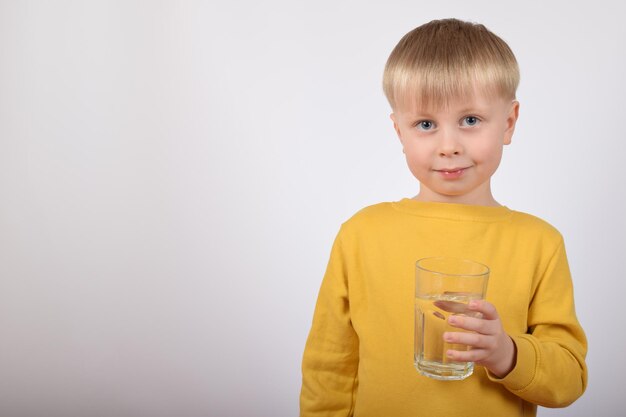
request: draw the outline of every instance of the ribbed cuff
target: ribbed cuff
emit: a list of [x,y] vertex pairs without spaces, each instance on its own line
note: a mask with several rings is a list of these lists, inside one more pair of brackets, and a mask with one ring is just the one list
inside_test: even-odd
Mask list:
[[540,356],[531,337],[526,335],[510,336],[516,346],[517,353],[515,366],[508,375],[500,379],[487,370],[487,377],[492,381],[503,385],[512,392],[519,391],[517,392],[525,391],[535,378],[536,370],[539,365]]

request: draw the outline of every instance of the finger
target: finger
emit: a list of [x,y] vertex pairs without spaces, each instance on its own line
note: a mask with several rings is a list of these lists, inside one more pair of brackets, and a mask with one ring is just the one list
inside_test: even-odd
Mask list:
[[454,313],[469,313],[467,303],[458,302],[454,301],[447,301],[439,300],[434,302],[435,306],[444,311]]
[[460,344],[468,346],[475,349],[478,348],[484,348],[482,349],[490,348],[492,344],[490,337],[474,333],[450,332],[445,332],[443,336],[444,341],[451,344]]
[[489,302],[485,300],[471,300],[468,306],[468,310],[482,313],[483,318],[487,320],[494,320],[500,318],[494,305]]
[[446,356],[450,359],[457,362],[479,362],[483,360],[487,357],[487,352],[482,349],[472,349],[467,351],[449,350],[446,351]]
[[453,315],[449,317],[448,322],[451,326],[462,329],[479,333],[485,335],[493,335],[497,333],[498,329],[498,322],[494,320],[487,320],[483,319],[464,316],[457,315]]

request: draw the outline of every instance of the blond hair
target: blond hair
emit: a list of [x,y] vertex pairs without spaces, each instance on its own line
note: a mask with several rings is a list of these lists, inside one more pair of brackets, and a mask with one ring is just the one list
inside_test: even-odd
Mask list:
[[392,108],[396,109],[400,106],[414,104],[438,107],[445,106],[450,99],[469,97],[477,88],[491,96],[514,99],[519,81],[519,69],[514,54],[504,41],[481,24],[465,22],[455,19],[433,20],[416,28],[402,38],[391,53],[385,67],[383,81],[383,90]]

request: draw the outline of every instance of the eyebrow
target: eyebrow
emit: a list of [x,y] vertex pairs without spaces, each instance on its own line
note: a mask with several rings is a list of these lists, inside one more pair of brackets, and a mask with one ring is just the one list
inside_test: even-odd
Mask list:
[[[429,111],[417,110],[419,111],[409,111],[405,112],[406,117],[410,119],[434,119],[437,111],[433,112]],[[484,114],[489,113],[489,107],[471,106],[460,108],[462,109],[458,111],[458,115]],[[449,114],[451,112],[445,112]]]
[[411,111],[412,112],[405,112],[406,117],[407,117],[411,119],[429,119],[434,118],[434,114],[429,112],[423,111],[419,111],[415,112]]
[[473,106],[463,107],[459,112],[460,113],[487,113],[490,109],[487,107]]

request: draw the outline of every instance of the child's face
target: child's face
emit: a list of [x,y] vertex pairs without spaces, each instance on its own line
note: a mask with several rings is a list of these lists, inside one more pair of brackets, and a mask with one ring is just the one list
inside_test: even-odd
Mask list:
[[489,98],[481,93],[477,93],[468,100],[451,100],[447,107],[436,110],[414,106],[397,109],[391,116],[396,131],[400,139],[410,170],[419,181],[421,186],[417,200],[483,205],[498,205],[491,194],[490,179],[498,167],[502,155],[503,145],[510,144],[518,114],[519,102],[498,98]]

